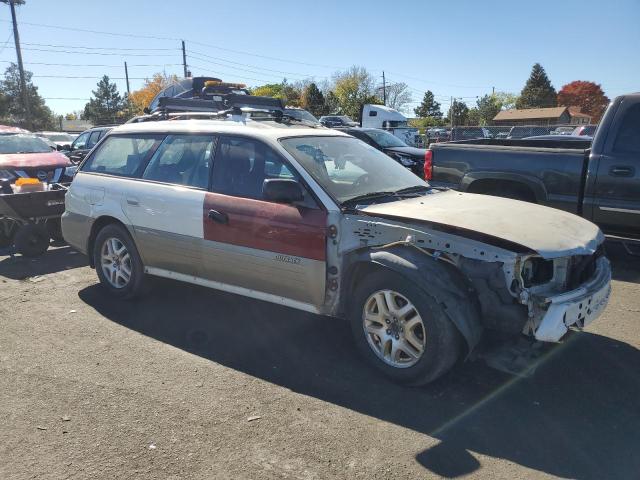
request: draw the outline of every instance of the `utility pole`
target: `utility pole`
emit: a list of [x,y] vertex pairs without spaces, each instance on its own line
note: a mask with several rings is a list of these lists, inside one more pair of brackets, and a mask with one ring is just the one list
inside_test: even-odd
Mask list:
[[383,84],[383,103],[386,107],[386,101],[387,97],[386,92],[386,83],[385,74],[383,70],[382,74]]
[[492,89],[492,96],[495,95],[495,86],[493,86]]
[[182,42],[182,50],[183,64],[184,76],[185,78],[188,77],[188,73],[186,59],[186,54],[185,43],[183,39]]
[[453,129],[454,125],[454,110],[453,112],[455,105],[455,98],[453,97],[451,97],[450,104],[450,120],[451,126]]
[[125,74],[126,82],[127,92],[128,96],[130,93],[130,86],[128,72],[127,62],[126,61],[124,62]]
[[24,109],[26,126],[30,128],[31,126],[31,115],[29,105],[28,95],[26,87],[26,82],[21,51],[19,36],[16,18],[15,8],[15,4],[22,5],[26,2],[23,0],[0,0],[4,3],[9,4],[11,12],[13,27],[14,43],[16,50],[17,59],[20,78],[22,103]]

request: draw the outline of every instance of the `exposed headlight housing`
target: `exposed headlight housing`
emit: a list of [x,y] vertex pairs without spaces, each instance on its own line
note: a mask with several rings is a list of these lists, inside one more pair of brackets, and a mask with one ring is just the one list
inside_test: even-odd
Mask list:
[[397,157],[399,162],[404,166],[407,167],[412,167],[416,164],[415,160],[409,157],[398,155]]

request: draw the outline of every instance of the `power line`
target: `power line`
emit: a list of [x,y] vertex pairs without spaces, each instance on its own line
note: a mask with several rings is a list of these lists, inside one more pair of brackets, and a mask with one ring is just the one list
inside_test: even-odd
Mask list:
[[[54,66],[77,67],[105,67],[122,68],[122,65],[104,64],[79,64],[59,63],[37,62],[29,62],[24,65],[33,65]],[[168,63],[164,64],[128,64],[129,67],[159,67],[174,66],[178,66],[183,65],[180,63]],[[0,62],[5,63],[16,63],[9,60],[0,60]]]
[[23,45],[27,45],[44,47],[67,48],[81,49],[98,50],[106,50],[135,51],[137,50],[142,51],[167,51],[180,50],[175,48],[131,48],[109,47],[93,47],[77,45],[59,45],[49,44],[31,43],[23,42]]
[[[53,78],[76,79],[95,79],[99,80],[102,76],[77,76],[55,75],[33,75],[34,78]],[[109,76],[109,80],[125,80],[127,77],[113,77]],[[129,77],[129,79],[140,80],[144,80],[149,77]]]
[[[216,62],[197,57],[199,56],[190,55],[189,57],[191,58],[208,64],[217,65],[224,67],[251,73],[255,73],[261,75],[265,75],[274,77],[283,78],[283,74],[278,74],[263,72],[255,70],[247,69],[243,68],[225,64],[224,63]],[[301,80],[310,77],[290,77],[294,79]]]
[[23,47],[22,50],[37,51],[57,53],[61,53],[79,55],[90,55],[113,56],[119,56],[121,57],[126,56],[149,57],[174,57],[174,55],[168,54],[160,54],[128,53],[98,52],[93,52],[73,51],[63,50],[45,49],[37,48]]

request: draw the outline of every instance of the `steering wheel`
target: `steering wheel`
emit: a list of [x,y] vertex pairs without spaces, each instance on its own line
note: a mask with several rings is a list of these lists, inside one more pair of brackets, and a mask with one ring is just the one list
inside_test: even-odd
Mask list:
[[370,183],[371,179],[369,174],[363,174],[355,180],[355,181],[352,185],[353,188],[362,187],[362,186],[366,186]]

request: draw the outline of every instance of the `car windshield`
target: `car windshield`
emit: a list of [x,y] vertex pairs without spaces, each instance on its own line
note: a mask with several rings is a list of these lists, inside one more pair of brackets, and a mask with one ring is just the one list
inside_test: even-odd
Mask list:
[[298,109],[284,109],[284,113],[290,116],[299,120],[304,120],[309,121],[314,123],[318,123],[318,119],[306,110]]
[[397,137],[385,131],[381,130],[365,130],[364,133],[380,146],[384,148],[393,147],[406,147],[407,145],[401,140]]
[[0,135],[0,154],[31,153],[42,153],[51,152],[51,147],[42,139],[34,135],[22,134],[16,134],[12,135]]
[[280,143],[327,192],[341,204],[357,197],[384,192],[393,192],[414,187],[429,188],[428,184],[387,155],[359,140],[351,137],[311,136],[280,139]]
[[69,142],[73,141],[73,139],[70,135],[63,133],[58,133],[54,134],[44,134],[43,136],[46,138],[55,142],[57,141],[60,142]]

